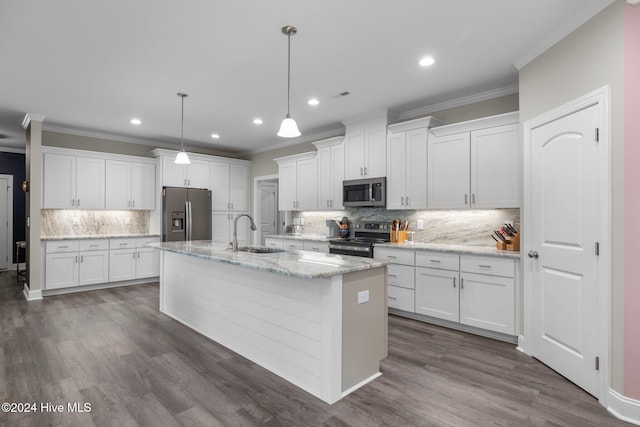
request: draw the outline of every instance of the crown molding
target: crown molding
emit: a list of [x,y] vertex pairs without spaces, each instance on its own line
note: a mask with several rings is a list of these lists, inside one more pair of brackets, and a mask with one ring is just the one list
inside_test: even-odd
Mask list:
[[499,97],[513,94],[519,92],[519,85],[517,84],[478,93],[473,95],[466,96],[443,102],[421,107],[403,112],[398,115],[400,120],[407,120],[429,115],[435,112],[466,105]]
[[103,139],[112,141],[142,145],[154,147],[165,148],[171,149],[176,147],[176,145],[170,143],[144,139],[111,134],[87,130],[83,130],[52,125],[43,125],[43,131],[53,132],[99,139]]
[[563,25],[550,34],[525,54],[514,62],[514,66],[519,70],[531,62],[561,40],[613,3],[616,0],[593,0],[583,8],[570,19],[566,21]]
[[340,136],[344,136],[345,128],[341,126],[339,127],[317,132],[306,134],[304,138],[299,137],[294,140],[281,142],[265,146],[254,150],[250,150],[239,153],[239,156],[243,157],[277,149],[321,140]]
[[45,115],[32,113],[27,113],[24,118],[21,125],[26,130],[29,126],[31,122],[32,121],[43,122],[46,116]]

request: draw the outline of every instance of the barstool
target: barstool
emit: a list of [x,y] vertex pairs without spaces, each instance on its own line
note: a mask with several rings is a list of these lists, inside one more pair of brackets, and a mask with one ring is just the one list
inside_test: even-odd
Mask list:
[[17,241],[16,244],[16,280],[19,284],[22,276],[22,281],[26,281],[26,252],[25,255],[25,260],[23,261],[25,264],[25,269],[20,270],[20,260],[19,255],[20,249],[26,249],[26,241]]

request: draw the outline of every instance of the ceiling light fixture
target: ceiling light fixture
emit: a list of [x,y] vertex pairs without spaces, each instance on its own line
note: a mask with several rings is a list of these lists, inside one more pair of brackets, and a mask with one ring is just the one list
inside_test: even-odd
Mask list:
[[215,139],[219,139],[220,137],[221,136],[217,133],[212,133],[211,136],[211,138]]
[[419,61],[419,65],[425,67],[433,65],[435,62],[434,58],[429,56],[423,58]]
[[263,120],[259,118],[255,118],[253,121],[254,124],[259,125],[263,124]]
[[141,120],[136,118],[134,118],[130,120],[130,123],[134,125],[139,125],[141,124]]
[[315,98],[312,98],[308,100],[308,104],[312,106],[316,106],[319,105],[319,100]]
[[295,121],[290,114],[290,77],[291,51],[290,42],[291,36],[297,34],[297,29],[292,26],[286,26],[281,29],[283,34],[287,35],[288,41],[288,69],[287,92],[287,113],[285,118],[282,122],[279,130],[277,134],[278,136],[288,138],[297,137],[301,135],[301,134]]
[[184,128],[184,98],[188,96],[187,94],[183,93],[176,93],[181,99],[181,150],[177,154],[174,163],[179,164],[189,164],[191,163],[187,154],[184,149],[184,138],[183,134]]

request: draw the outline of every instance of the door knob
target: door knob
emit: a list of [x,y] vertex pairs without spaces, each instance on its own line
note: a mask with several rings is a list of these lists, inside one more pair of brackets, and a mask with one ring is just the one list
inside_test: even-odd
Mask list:
[[539,255],[537,251],[531,250],[528,253],[528,257],[531,258],[538,259]]

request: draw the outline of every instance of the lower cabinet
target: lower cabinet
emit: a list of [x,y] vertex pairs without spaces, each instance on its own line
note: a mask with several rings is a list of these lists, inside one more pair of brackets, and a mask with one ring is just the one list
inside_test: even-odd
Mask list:
[[303,250],[315,252],[325,253],[329,253],[329,242],[322,242],[306,240],[304,241],[303,242]]
[[292,239],[284,238],[278,238],[270,237],[265,239],[265,246],[279,249],[290,250],[303,250],[324,253],[329,253],[329,242],[325,242],[313,240]]
[[437,318],[458,322],[459,320],[459,292],[458,288],[459,280],[459,275],[458,271],[452,271],[429,268],[416,267],[416,312],[422,314]]
[[159,276],[159,253],[156,249],[144,247],[145,244],[160,241],[156,236],[149,238],[111,239],[98,239],[51,241],[45,242],[44,289],[50,290],[153,277]]
[[376,248],[374,250],[374,258],[392,261],[387,270],[387,300],[389,308],[397,309],[409,312],[414,312],[415,310],[415,252],[410,250],[387,248]]

